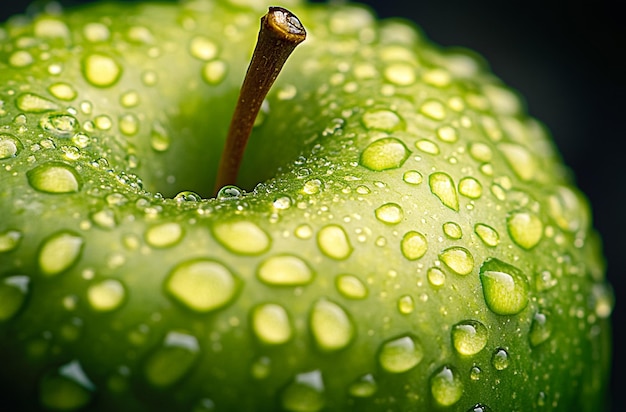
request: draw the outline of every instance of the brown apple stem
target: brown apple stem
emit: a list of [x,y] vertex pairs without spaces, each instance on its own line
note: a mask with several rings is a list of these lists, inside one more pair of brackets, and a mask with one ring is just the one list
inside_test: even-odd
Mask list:
[[247,143],[262,103],[286,61],[297,45],[306,39],[306,31],[297,17],[289,11],[280,7],[270,7],[268,13],[262,17],[257,43],[240,92],[239,98],[232,118],[225,146],[221,156],[215,188],[215,194],[224,186],[230,184],[235,184],[240,166]]

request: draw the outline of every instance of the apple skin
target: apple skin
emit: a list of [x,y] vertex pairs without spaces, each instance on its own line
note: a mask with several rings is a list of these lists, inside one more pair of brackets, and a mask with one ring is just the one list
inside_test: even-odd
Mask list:
[[[38,410],[40,402],[56,409],[123,410],[186,409],[215,410],[469,410],[479,403],[494,410],[602,410],[610,355],[610,287],[606,284],[600,248],[584,196],[577,191],[542,125],[527,116],[518,98],[472,56],[447,53],[433,45],[411,24],[394,20],[379,22],[359,5],[336,7],[286,3],[304,23],[311,37],[293,54],[268,98],[269,110],[261,115],[250,142],[238,184],[250,192],[195,201],[189,190],[209,196],[230,116],[266,4],[240,5],[200,0],[183,6],[148,4],[125,6],[100,4],[27,23],[14,18],[0,32],[0,210],[4,218],[0,225],[0,359],[4,366],[0,381],[12,402],[23,410]],[[191,290],[211,290],[204,281],[223,293],[194,295]],[[276,267],[282,267],[291,283],[281,285]],[[499,273],[508,274],[515,287],[507,290]],[[89,71],[97,61],[107,72]]]

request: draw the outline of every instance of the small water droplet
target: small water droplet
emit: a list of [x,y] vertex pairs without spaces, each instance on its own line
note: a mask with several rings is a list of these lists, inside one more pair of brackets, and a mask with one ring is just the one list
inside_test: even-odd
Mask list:
[[79,361],[75,360],[63,365],[53,372],[47,374],[42,380],[39,388],[40,402],[45,407],[53,410],[72,411],[77,410],[87,405],[92,399],[93,393],[96,388],[92,381],[88,377]]
[[103,54],[94,53],[85,57],[82,62],[82,71],[86,80],[94,86],[103,88],[112,86],[118,81],[122,73],[122,69],[118,63],[111,57]]
[[408,86],[414,83],[416,79],[416,75],[415,70],[413,66],[407,63],[401,62],[397,62],[389,65],[384,69],[384,76],[387,81],[395,85],[400,86]]
[[479,381],[481,378],[482,370],[477,366],[473,366],[470,370],[470,379],[473,381]]
[[443,406],[450,406],[459,401],[464,391],[462,382],[458,373],[452,367],[444,366],[433,374],[430,379],[431,392],[436,402]]
[[234,221],[223,221],[215,223],[212,228],[212,232],[217,241],[228,250],[234,253],[244,255],[260,255],[270,248],[271,240],[267,233],[252,221],[236,220]]
[[81,188],[81,184],[78,175],[75,169],[63,163],[57,162],[49,162],[38,166],[27,172],[27,176],[29,183],[34,189],[44,193],[59,194],[78,192]]
[[324,384],[322,374],[318,369],[313,371],[297,374],[291,382],[287,386],[281,394],[281,405],[284,410],[291,412],[316,412],[322,410],[326,404]]
[[351,275],[346,274],[342,275],[339,275],[336,277],[335,284],[338,291],[345,297],[349,299],[363,299],[368,296],[368,291],[366,287],[362,281],[358,277]]
[[373,142],[368,145],[361,154],[360,161],[361,165],[373,171],[380,171],[398,168],[402,166],[410,154],[410,152],[401,140],[389,137],[380,139]]
[[165,289],[174,299],[188,308],[197,312],[209,312],[223,307],[231,302],[235,297],[238,290],[238,279],[224,266],[220,263],[209,259],[198,259],[184,262],[176,266],[170,273],[165,283]]
[[375,210],[375,215],[378,220],[384,223],[392,225],[397,224],[401,222],[404,216],[403,210],[398,204],[394,203],[386,203],[381,206]]
[[411,260],[415,260],[419,259],[424,256],[428,248],[427,240],[424,235],[418,232],[414,231],[408,231],[403,237],[401,244],[401,249],[402,253],[407,259]]
[[139,130],[139,120],[136,115],[132,114],[125,114],[120,116],[118,124],[120,132],[121,132],[125,135],[129,136],[133,136],[137,134]]
[[284,195],[286,196],[280,196],[275,199],[272,204],[272,206],[276,209],[281,210],[285,210],[292,206],[292,199],[288,196]]
[[87,290],[87,297],[90,304],[95,310],[102,312],[108,312],[119,308],[122,304],[125,298],[126,293],[122,283],[114,279],[106,279],[91,285]]
[[432,267],[428,269],[427,274],[427,278],[429,283],[434,287],[441,287],[445,282],[445,273],[440,269],[436,267]]
[[444,264],[457,274],[462,275],[467,275],[472,272],[474,265],[474,260],[472,254],[467,249],[460,247],[453,247],[443,250],[439,256],[439,257]]
[[443,126],[437,129],[437,137],[442,141],[448,143],[454,143],[458,140],[458,136],[457,129],[451,126]]
[[140,98],[139,93],[133,90],[123,93],[120,97],[120,103],[123,107],[128,108],[136,107],[140,102]]
[[415,170],[409,170],[403,174],[403,181],[409,184],[414,185],[418,185],[422,183],[423,179],[423,178],[422,174]]
[[615,298],[612,289],[609,285],[602,283],[595,283],[592,288],[592,302],[594,311],[599,318],[604,319],[608,318],[611,314],[613,310],[614,306]]
[[415,147],[422,152],[428,154],[434,155],[438,155],[440,152],[439,146],[434,142],[427,139],[420,139],[422,140],[418,140],[415,144]]
[[312,281],[314,274],[308,265],[301,259],[292,255],[285,254],[283,255],[276,255],[267,259],[260,264],[257,271],[257,275],[261,281],[269,285],[280,286],[298,286],[307,284]]
[[462,230],[460,226],[456,223],[454,222],[447,222],[443,224],[442,228],[444,233],[448,238],[452,239],[457,240],[462,238]]
[[21,110],[28,113],[42,113],[50,111],[58,110],[59,106],[54,102],[35,94],[31,93],[24,93],[17,97],[16,106]]
[[492,412],[492,409],[487,406],[480,403],[477,403],[472,407],[465,412]]
[[350,385],[348,391],[350,395],[355,397],[362,398],[370,397],[374,395],[378,389],[378,386],[374,378],[371,374],[367,374],[362,376]]
[[385,342],[381,347],[378,356],[380,364],[385,370],[391,373],[401,373],[409,371],[419,364],[423,358],[424,352],[421,344],[416,337],[410,335],[406,335]]
[[99,42],[103,42],[109,39],[110,35],[110,31],[108,27],[102,23],[93,22],[86,24],[83,28],[83,34],[88,41],[94,43]]
[[228,69],[227,63],[221,60],[214,60],[205,64],[202,69],[202,77],[204,81],[210,85],[216,85],[222,82],[226,76]]
[[491,360],[492,365],[496,370],[501,371],[507,369],[510,363],[509,356],[508,352],[503,348],[499,348],[494,351]]
[[252,328],[257,338],[263,343],[271,345],[279,345],[285,343],[291,339],[292,333],[292,329],[290,320],[287,311],[280,305],[272,303],[265,303],[254,308],[252,312]]
[[537,245],[543,236],[543,223],[537,215],[529,211],[521,210],[509,214],[507,217],[507,226],[508,232],[512,240],[519,246],[527,250],[531,249]]
[[160,347],[150,354],[145,364],[144,371],[144,375],[148,381],[154,386],[160,388],[164,388],[172,385],[184,377],[192,368],[199,356],[200,352],[199,344],[196,337],[187,333],[176,331],[169,331],[165,337],[164,341]]
[[67,270],[78,261],[84,245],[84,240],[78,235],[71,232],[62,231],[53,235],[45,240],[39,249],[38,260],[40,269],[43,274],[47,276],[55,276]]
[[23,236],[22,232],[15,230],[8,230],[0,233],[0,253],[5,253],[10,252],[14,250],[19,246]]
[[306,224],[302,224],[297,227],[294,231],[295,236],[300,239],[305,240],[311,238],[313,235],[313,231],[310,225]]
[[476,234],[486,246],[493,247],[497,246],[499,243],[499,235],[497,231],[491,227],[481,223],[479,223],[474,226],[474,231]]
[[16,157],[23,148],[21,142],[15,137],[11,135],[7,134],[0,134],[0,160],[9,158]]
[[75,135],[80,126],[76,118],[68,114],[62,113],[52,113],[44,116],[40,119],[39,126],[45,131],[58,138],[69,138]]
[[19,50],[12,53],[9,57],[9,64],[14,67],[19,68],[26,67],[30,65],[34,62],[33,56],[27,51],[23,50]]
[[476,354],[483,350],[487,343],[488,335],[488,331],[484,324],[475,320],[466,320],[455,325],[452,329],[452,342],[454,347],[459,354],[467,356],[471,356]]
[[203,198],[198,194],[194,192],[190,191],[182,191],[177,194],[174,198],[174,199],[177,203],[196,202],[200,202]]
[[414,309],[415,305],[413,298],[409,295],[404,295],[398,299],[398,304],[397,302],[399,312],[404,315],[407,315],[412,313]]
[[317,179],[312,179],[307,181],[306,181],[304,185],[302,190],[305,194],[312,195],[319,193],[322,187],[322,183],[321,180]]
[[431,99],[422,103],[419,110],[422,114],[434,120],[443,120],[446,116],[446,110],[444,105],[440,101]]
[[471,199],[477,199],[481,197],[482,193],[482,186],[479,181],[471,177],[464,177],[459,182],[459,193],[462,195]]
[[349,316],[343,308],[335,303],[325,299],[320,299],[314,305],[311,311],[310,318],[310,326],[312,334],[319,349],[326,351],[335,351],[347,347],[355,336],[355,327]]
[[95,125],[99,130],[106,131],[110,130],[113,124],[113,123],[110,117],[106,115],[99,115],[94,119]]
[[267,357],[263,356],[258,359],[252,364],[251,369],[251,374],[253,378],[259,380],[266,379],[269,375],[271,371],[271,359]]
[[11,276],[0,279],[0,323],[1,323],[14,318],[23,306],[29,293],[29,288],[30,278],[26,276],[18,275],[16,276]]
[[459,202],[454,182],[448,174],[441,172],[434,172],[429,177],[429,184],[431,192],[441,201],[443,205],[455,211],[459,211]]
[[226,200],[226,201],[235,199],[240,198],[244,195],[244,191],[238,187],[233,185],[226,185],[221,188],[218,192],[216,196],[217,199],[222,201]]
[[216,44],[208,38],[204,36],[196,36],[190,40],[189,48],[190,54],[194,57],[202,61],[208,61],[213,59],[217,56],[218,52],[218,48]]
[[533,154],[524,147],[520,145],[512,143],[501,143],[496,147],[503,153],[505,158],[513,171],[521,179],[527,181],[531,180],[535,177],[538,167],[537,162]]
[[184,233],[183,229],[180,224],[173,222],[166,222],[148,228],[145,233],[145,240],[150,246],[158,248],[164,248],[172,246],[179,242],[182,238]]
[[333,259],[340,260],[348,258],[352,252],[353,248],[346,233],[342,227],[333,223],[322,228],[317,235],[317,243],[320,250],[323,254]]
[[396,113],[386,109],[379,109],[377,110],[370,110],[364,113],[361,120],[363,124],[367,129],[372,130],[391,131],[399,129],[402,125],[402,120]]
[[495,313],[501,315],[513,315],[519,313],[527,306],[529,298],[529,286],[527,278],[521,270],[498,259],[494,258],[490,258],[483,263],[480,269],[480,280],[482,285],[484,298],[488,307]]
[[171,138],[165,127],[158,122],[155,122],[152,126],[150,138],[150,142],[152,149],[158,152],[164,152],[168,150],[170,146],[171,142]]
[[552,331],[552,325],[550,321],[550,317],[547,313],[543,312],[537,312],[533,317],[529,333],[529,339],[531,346],[535,347],[543,343],[549,339],[551,335]]
[[55,97],[58,99],[66,101],[70,101],[76,99],[77,93],[73,86],[67,83],[59,82],[53,84],[48,87],[48,91]]

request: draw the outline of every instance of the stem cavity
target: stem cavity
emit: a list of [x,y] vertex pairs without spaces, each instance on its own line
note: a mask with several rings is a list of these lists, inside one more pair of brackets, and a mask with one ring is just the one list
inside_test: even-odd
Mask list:
[[222,187],[229,184],[235,184],[243,155],[257,115],[266,96],[281,70],[284,64],[297,45],[306,39],[306,31],[297,17],[289,11],[280,7],[270,7],[268,13],[262,17],[256,46],[242,86],[236,107],[231,122],[225,146],[221,156],[215,188],[215,194]]

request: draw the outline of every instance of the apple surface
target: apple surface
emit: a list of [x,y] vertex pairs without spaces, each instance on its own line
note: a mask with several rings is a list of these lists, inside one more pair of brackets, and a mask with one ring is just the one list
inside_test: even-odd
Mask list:
[[213,197],[213,185],[232,114],[267,2],[196,0],[180,3],[106,3],[8,20],[0,29],[0,349],[3,401],[19,410],[368,411],[437,410],[472,411],[564,410],[597,411],[603,408],[610,361],[611,290],[605,280],[602,253],[586,199],[575,187],[544,126],[527,115],[520,99],[470,53],[451,52],[433,45],[412,23],[395,19],[379,21],[366,8],[356,5],[329,6],[290,1],[283,3],[301,19],[309,35],[288,61],[257,118],[235,186],[226,186]]

